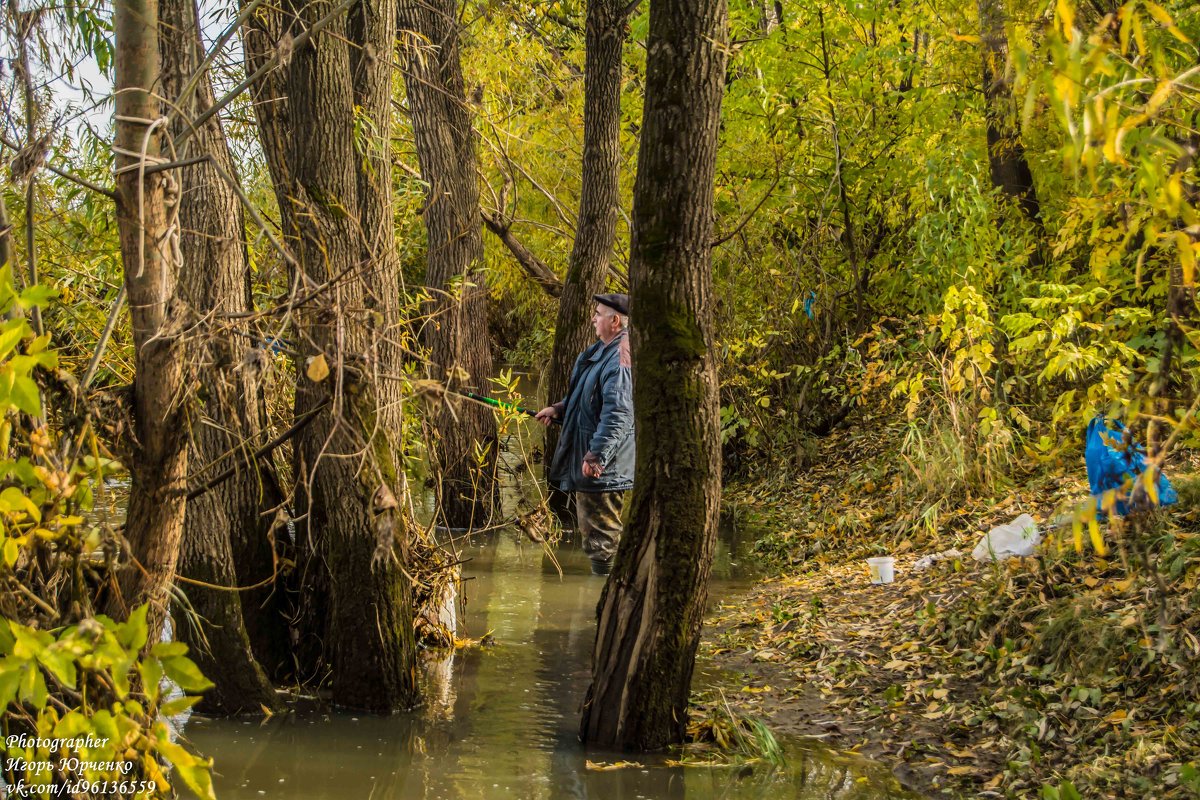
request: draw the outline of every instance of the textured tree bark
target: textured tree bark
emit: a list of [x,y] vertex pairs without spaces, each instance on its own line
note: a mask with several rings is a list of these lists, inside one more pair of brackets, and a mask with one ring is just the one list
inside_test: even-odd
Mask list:
[[[488,315],[474,130],[465,104],[464,81],[460,62],[457,0],[400,0],[398,13],[403,39],[401,60],[420,171],[429,188],[423,214],[427,233],[426,285],[434,295],[423,337],[431,352],[434,374],[450,388],[472,388],[486,395],[494,369],[487,326]],[[440,504],[447,526],[469,527],[483,523],[490,517],[494,498],[497,435],[495,419],[489,410],[473,403],[455,403],[448,395],[435,420],[430,451],[441,482]]]
[[[259,381],[261,360],[244,359],[227,334],[205,336],[199,356],[204,418],[192,426],[191,463],[225,467],[227,454],[238,463],[238,475],[188,502],[179,573],[208,584],[230,588],[272,577],[247,570],[246,560],[237,561],[231,539],[239,541],[238,549],[266,550],[254,561],[271,565],[270,521],[260,513],[278,503],[272,477],[261,475],[255,459],[246,457],[262,444],[264,428]],[[235,192],[216,171],[214,163],[230,178],[236,173],[218,116],[213,116],[194,132],[181,158],[205,155],[212,161],[179,169],[180,296],[201,314],[243,312],[251,308],[249,273],[245,251],[243,211]],[[188,600],[201,619],[193,625],[177,618],[177,637],[190,645],[192,657],[215,685],[201,703],[207,711],[232,714],[280,707],[271,683],[253,654],[243,615],[243,597],[261,602],[264,597],[194,586],[187,587]],[[159,36],[164,94],[175,99],[203,61],[196,0],[161,0]],[[189,98],[183,99],[169,129],[174,138],[215,101],[207,73]],[[270,607],[256,610],[274,630],[286,656],[287,632],[283,618]]]
[[691,680],[715,542],[721,478],[716,368],[712,352],[712,283],[710,254],[714,173],[727,37],[725,0],[651,0],[646,97],[634,199],[631,272],[635,418],[638,456],[631,506],[613,571],[601,597],[590,685],[584,707],[581,734],[587,743],[629,749],[655,749],[683,740]]
[[184,524],[187,457],[187,417],[184,402],[184,348],[181,336],[188,310],[174,295],[178,269],[164,193],[169,176],[163,172],[145,176],[139,168],[143,151],[151,159],[159,157],[162,129],[159,103],[153,94],[159,81],[158,0],[120,0],[114,5],[116,117],[117,222],[135,346],[134,429],[130,467],[132,479],[125,535],[131,562],[117,569],[117,586],[105,601],[108,612],[121,619],[136,605],[149,602],[149,642],[157,642],[166,611]]
[[[274,189],[284,242],[290,249],[296,249],[298,235],[293,203],[288,194],[292,181],[292,171],[289,163],[291,140],[289,129],[291,117],[287,85],[292,36],[285,14],[276,4],[262,4],[247,20],[242,37],[246,71],[250,75],[279,55],[279,65],[250,87],[258,133]],[[293,543],[288,538],[280,542],[282,554],[296,565],[285,574],[283,589],[271,597],[292,622],[292,629],[297,635],[288,658],[281,660],[277,655],[277,643],[272,629],[263,630],[254,614],[247,616],[247,628],[255,654],[275,680],[305,683],[327,671],[325,656],[329,610],[329,578],[327,565],[317,550],[316,541],[305,536]],[[252,552],[235,554],[235,563],[258,575],[273,567],[271,562],[257,563]],[[296,289],[302,285],[296,267],[287,265],[288,285]],[[241,1],[243,11],[247,0]]]
[[760,14],[759,25],[759,29],[762,34],[767,35],[771,33],[782,24],[783,10],[781,0],[759,0],[759,10]]
[[1026,217],[1041,227],[1040,208],[1031,172],[1020,137],[1020,128],[1011,86],[1006,75],[1008,47],[1003,0],[978,0],[978,11],[981,30],[986,130],[990,172],[993,185],[1015,200]]
[[[267,72],[263,78],[249,87],[257,125],[257,130],[273,185],[281,218],[280,223],[286,241],[294,245],[295,225],[291,218],[292,206],[286,195],[286,189],[290,183],[288,163],[289,134],[288,130],[289,106],[286,86],[288,73],[286,59],[290,57],[290,35],[283,15],[278,7],[272,4],[262,4],[246,21],[242,36],[244,61],[247,74],[252,74],[268,62],[281,49],[288,53],[280,67]],[[239,9],[243,11],[249,0],[239,0]]]
[[[603,292],[616,236],[616,225],[620,201],[619,178],[621,161],[620,138],[622,63],[626,19],[631,9],[628,2],[617,0],[588,0],[585,35],[585,96],[581,199],[573,246],[560,300],[548,377],[548,402],[556,402],[565,397],[574,360],[596,337],[590,322],[595,294]],[[558,429],[547,428],[544,450],[547,476],[558,439]]]
[[[408,521],[404,515],[404,483],[394,455],[400,449],[390,434],[400,429],[399,350],[388,339],[396,333],[399,292],[390,196],[390,87],[395,31],[394,5],[376,0],[362,0],[304,45],[289,54],[286,87],[287,111],[281,170],[272,166],[277,195],[290,205],[286,214],[305,286],[329,285],[317,301],[294,310],[300,359],[295,407],[297,417],[328,404],[299,435],[294,447],[299,540],[317,557],[308,561],[318,581],[328,580],[328,605],[305,620],[324,627],[323,652],[332,669],[332,700],[340,706],[382,711],[410,705],[416,695],[411,586],[402,569],[408,558]],[[330,11],[330,4],[295,1],[283,4],[282,47]],[[362,152],[355,148],[359,119],[369,131]]]

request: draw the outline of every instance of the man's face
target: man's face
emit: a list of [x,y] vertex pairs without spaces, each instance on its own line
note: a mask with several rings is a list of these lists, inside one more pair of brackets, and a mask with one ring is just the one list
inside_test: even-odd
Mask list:
[[592,318],[592,322],[598,338],[606,342],[617,332],[616,313],[612,310],[600,304],[596,304]]

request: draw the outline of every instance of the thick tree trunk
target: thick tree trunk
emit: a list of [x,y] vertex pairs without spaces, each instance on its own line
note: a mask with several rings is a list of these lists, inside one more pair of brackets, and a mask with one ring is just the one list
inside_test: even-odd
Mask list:
[[[245,456],[261,445],[264,426],[260,404],[258,361],[246,359],[225,332],[204,337],[199,355],[204,418],[194,427],[190,457],[192,464],[226,466],[226,455],[240,462],[238,475],[188,502],[179,570],[182,575],[212,585],[233,588],[266,578],[241,568],[240,576],[230,539],[238,539],[240,548],[264,549],[267,563],[271,563],[270,524],[260,513],[276,503],[273,479],[261,477],[255,460]],[[243,212],[234,189],[218,174],[214,164],[230,179],[236,173],[219,119],[214,116],[195,130],[182,157],[207,155],[212,163],[200,163],[179,170],[180,296],[202,315],[246,311],[251,307],[249,275],[245,250]],[[270,681],[254,657],[243,616],[242,593],[210,588],[187,586],[188,599],[200,618],[194,625],[177,619],[177,637],[191,645],[191,655],[215,686],[204,696],[203,707],[223,714],[275,709],[280,706]],[[187,82],[195,74],[203,58],[195,0],[161,0],[160,43],[163,92],[179,106],[170,131],[173,137],[188,128],[188,122],[215,102],[207,73],[188,97],[179,98]],[[287,643],[285,621],[271,609],[255,610],[283,634],[281,643]]]
[[1021,140],[1019,123],[1011,86],[1006,75],[1008,55],[1008,47],[1003,0],[978,0],[978,11],[981,29],[986,130],[990,172],[993,185],[1015,200],[1026,217],[1041,227],[1040,210],[1032,175]]
[[[424,215],[427,236],[426,285],[434,295],[425,332],[436,377],[450,388],[469,388],[487,395],[493,368],[487,325],[488,316],[474,130],[465,104],[464,81],[461,67],[456,0],[400,0],[399,19],[404,45],[401,57],[412,126],[421,175],[429,185]],[[436,419],[430,448],[441,485],[440,506],[447,525],[458,528],[479,525],[490,517],[494,497],[497,436],[495,419],[489,410],[473,403],[454,403],[448,396]]]
[[716,535],[720,489],[719,428],[716,369],[712,351],[712,283],[710,253],[714,172],[727,36],[725,0],[651,0],[646,97],[633,210],[631,289],[637,465],[628,521],[612,573],[601,597],[591,683],[584,708],[581,735],[588,743],[630,749],[657,749],[683,739],[690,686]]
[[[548,402],[557,402],[565,397],[574,360],[596,337],[590,322],[595,294],[603,292],[615,240],[619,203],[621,88],[625,25],[629,4],[620,0],[588,0],[585,38],[585,75],[584,132],[580,207],[570,261],[560,300],[548,378]],[[552,426],[545,434],[545,468],[548,476],[559,431]]]
[[[397,349],[388,340],[397,330],[398,280],[390,207],[390,108],[385,99],[392,72],[395,24],[394,5],[376,0],[362,0],[291,55],[287,85],[289,122],[287,197],[292,204],[297,255],[309,287],[332,283],[317,302],[295,311],[301,357],[296,395],[296,416],[325,407],[296,438],[298,536],[314,545],[328,566],[329,610],[325,650],[333,671],[333,702],[348,707],[385,711],[410,704],[415,695],[415,654],[410,583],[404,573],[409,527],[404,512],[404,483],[395,458],[400,415]],[[283,6],[294,36],[329,12],[327,5],[292,0]],[[367,118],[371,131],[362,153],[356,150],[356,114]]]
[[[247,628],[255,654],[275,681],[293,680],[302,684],[326,671],[324,644],[327,637],[329,584],[328,567],[310,537],[299,537],[295,542],[282,537],[277,541],[281,555],[295,564],[285,575],[282,588],[276,586],[270,598],[292,621],[292,628],[298,635],[286,658],[281,658],[273,628],[264,628],[254,613],[247,616]],[[292,34],[284,14],[277,5],[263,4],[247,19],[242,37],[246,71],[251,75],[280,55],[283,62],[250,87],[259,138],[271,177],[280,217],[280,225],[286,246],[295,250],[298,236],[294,205],[288,194],[292,181],[289,159],[291,140],[289,129],[291,117],[287,86]],[[235,562],[244,573],[262,575],[274,568],[274,563],[258,561],[254,550],[235,554]],[[296,266],[287,265],[288,286],[295,288],[302,286]],[[247,601],[263,604],[268,598]],[[240,3],[244,11],[247,0]]]
[[184,523],[187,456],[187,416],[184,404],[184,349],[181,334],[187,315],[186,307],[174,296],[178,265],[164,193],[169,176],[161,172],[146,176],[139,167],[142,152],[151,160],[160,156],[163,131],[159,103],[152,92],[159,90],[158,0],[118,0],[114,7],[115,55],[117,220],[135,349],[134,432],[130,467],[132,479],[125,534],[132,563],[123,564],[117,572],[117,589],[106,602],[109,613],[122,618],[135,606],[149,601],[150,642],[157,641],[168,605]]

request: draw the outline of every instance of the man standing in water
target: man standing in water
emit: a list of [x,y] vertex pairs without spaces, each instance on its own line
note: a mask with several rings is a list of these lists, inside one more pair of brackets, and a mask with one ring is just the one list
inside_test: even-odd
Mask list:
[[535,418],[548,427],[555,418],[562,420],[562,429],[548,479],[565,492],[574,492],[578,525],[584,537],[583,548],[591,560],[593,574],[608,575],[622,528],[621,514],[625,493],[632,487],[635,455],[630,346],[628,332],[629,299],[626,294],[594,295],[597,304],[591,321],[600,340],[584,351],[575,361],[566,398],[539,411]]

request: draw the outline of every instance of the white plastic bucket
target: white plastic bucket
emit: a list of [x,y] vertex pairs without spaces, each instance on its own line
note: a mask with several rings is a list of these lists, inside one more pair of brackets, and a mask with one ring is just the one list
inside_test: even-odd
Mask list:
[[870,571],[870,579],[872,584],[883,584],[892,583],[894,579],[894,558],[889,556],[868,558],[867,561]]

